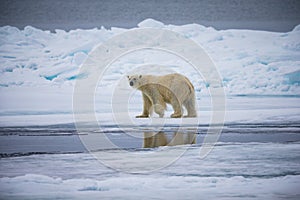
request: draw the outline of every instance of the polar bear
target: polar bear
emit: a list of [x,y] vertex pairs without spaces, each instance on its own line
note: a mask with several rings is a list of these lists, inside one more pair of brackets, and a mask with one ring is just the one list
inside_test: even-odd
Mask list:
[[167,106],[166,104],[171,104],[173,108],[174,112],[171,116],[173,118],[179,118],[183,116],[183,105],[187,111],[187,115],[183,117],[196,117],[197,115],[195,105],[195,92],[194,88],[192,84],[187,77],[177,73],[162,76],[146,75],[137,75],[127,76],[130,86],[141,91],[143,98],[143,113],[135,117],[140,118],[148,118],[154,109],[155,113],[159,114],[159,117],[163,117]]

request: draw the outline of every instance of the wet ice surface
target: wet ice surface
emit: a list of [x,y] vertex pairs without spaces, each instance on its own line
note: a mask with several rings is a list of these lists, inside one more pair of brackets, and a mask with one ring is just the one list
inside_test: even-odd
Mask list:
[[[55,133],[57,130],[51,126],[43,126],[41,127],[4,127],[0,128],[0,145],[1,157],[21,156],[35,154],[77,153],[88,152],[80,140],[81,139],[74,128],[71,133],[63,133],[71,130],[60,128],[61,133]],[[225,144],[230,143],[292,143],[300,141],[300,123],[294,123],[292,124],[270,124],[266,125],[262,124],[229,124],[225,125],[218,141]],[[187,131],[185,132],[178,132],[176,127],[165,127],[163,131],[152,132],[139,130],[129,128],[126,130],[118,130],[118,127],[110,127],[98,134],[105,134],[106,137],[119,148],[131,150],[143,148],[148,139],[156,140],[156,143],[151,146],[146,146],[151,148],[165,145],[160,140],[166,140],[169,144],[174,138],[178,140],[178,138],[184,137],[183,141],[189,141],[182,144],[198,144],[199,146],[203,143],[208,127],[206,126],[199,126],[196,132]],[[84,133],[87,137],[95,133],[91,132]],[[187,137],[195,137],[195,141],[194,143]],[[109,149],[103,148],[101,149],[94,149],[97,150],[111,150]],[[72,126],[67,124],[66,123],[65,127]]]
[[[104,134],[120,149],[99,149],[90,154],[83,146],[73,123],[68,123],[53,125],[48,125],[40,121],[40,125],[4,126],[0,128],[1,137],[0,144],[1,155],[0,164],[0,193],[2,199],[81,199],[85,198],[118,199],[223,199],[299,199],[300,193],[298,189],[300,184],[300,144],[299,103],[298,98],[251,98],[255,104],[251,106],[249,99],[240,98],[229,105],[225,123],[221,136],[211,152],[204,158],[199,157],[208,126],[205,122],[199,124],[197,129],[191,129],[191,125],[184,125],[183,132],[179,132],[175,121],[169,120],[164,129],[153,133],[155,138],[144,138],[148,127],[144,125],[139,128],[132,126],[124,126],[121,132],[121,128],[113,124],[113,120],[103,119],[106,123],[101,126],[102,130],[97,132],[93,127],[82,134],[86,136],[97,134]],[[172,138],[177,137],[186,139],[189,133],[195,136],[194,144],[188,144],[172,146]],[[165,164],[166,155],[159,152],[166,152],[170,155],[178,155]],[[150,170],[142,173],[135,173],[146,163]],[[23,124],[22,117],[14,116],[17,122]],[[97,154],[112,157],[103,157],[103,160],[96,158]],[[163,163],[162,167],[156,168],[155,162]],[[130,167],[132,173],[125,172],[126,166]],[[165,139],[170,146],[160,146],[165,144]],[[197,130],[193,134],[190,130]],[[2,116],[4,122],[6,117]]]
[[[148,199],[163,199],[167,198],[178,199],[199,199],[199,197],[217,199],[230,199],[234,198],[241,199],[298,199],[300,194],[298,188],[300,181],[300,158],[299,154],[300,142],[293,143],[220,143],[216,145],[211,153],[204,159],[199,159],[199,152],[200,146],[196,145],[189,147],[185,154],[169,166],[154,172],[142,174],[130,174],[119,172],[104,166],[90,154],[85,153],[71,154],[50,154],[1,158],[1,197],[6,198],[52,199],[57,198],[65,199],[74,198],[95,198],[108,199],[112,198],[133,199],[147,198]],[[136,154],[144,154],[156,150],[151,148],[149,151],[137,150]],[[169,147],[171,151],[178,151],[183,146]]]

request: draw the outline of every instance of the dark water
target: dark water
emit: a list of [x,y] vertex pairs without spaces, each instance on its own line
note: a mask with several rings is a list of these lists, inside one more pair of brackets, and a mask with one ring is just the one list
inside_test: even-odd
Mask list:
[[[0,158],[31,155],[36,154],[53,154],[78,153],[87,152],[73,124],[63,124],[61,125],[39,126],[15,127],[0,127]],[[189,129],[181,128],[179,133],[177,127],[171,126],[166,127],[158,132],[148,131],[148,128],[135,129],[128,126],[126,132],[119,130],[117,126],[104,126],[101,132],[90,129],[82,133],[88,137],[94,134],[105,134],[107,138],[119,148],[131,150],[140,150],[144,148],[153,148],[161,146],[173,146],[190,144],[198,146],[202,144],[207,132],[208,126],[204,125],[199,127],[193,132]],[[272,124],[250,124],[229,124],[225,125],[218,141],[218,145],[232,144],[263,143],[295,143],[300,142],[300,124],[296,123]],[[111,150],[109,149],[97,149],[100,150]]]
[[91,0],[87,1],[77,0],[51,0],[24,0],[20,1],[14,0],[0,0],[0,26],[9,25],[15,26],[21,29],[28,25],[47,30],[62,29],[67,30],[80,28],[84,29],[105,26],[106,28],[115,27],[122,27],[127,28],[132,27],[136,27],[138,23],[147,18],[152,18],[161,21],[166,24],[172,24],[179,25],[192,23],[196,23],[214,27],[218,29],[228,29],[232,28],[245,29],[253,29],[285,32],[292,30],[294,26],[300,23],[300,0],[250,0],[173,0]]

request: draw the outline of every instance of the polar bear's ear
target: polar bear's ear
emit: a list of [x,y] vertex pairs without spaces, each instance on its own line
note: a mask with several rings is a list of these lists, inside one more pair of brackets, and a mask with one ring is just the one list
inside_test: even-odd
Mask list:
[[130,78],[127,74],[127,78],[129,79]]
[[139,75],[139,78],[142,78],[142,75]]

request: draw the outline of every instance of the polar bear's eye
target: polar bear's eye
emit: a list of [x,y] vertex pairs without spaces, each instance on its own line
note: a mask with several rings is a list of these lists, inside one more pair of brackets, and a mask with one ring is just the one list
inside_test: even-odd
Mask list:
[[133,78],[134,82],[136,79],[137,78]]

